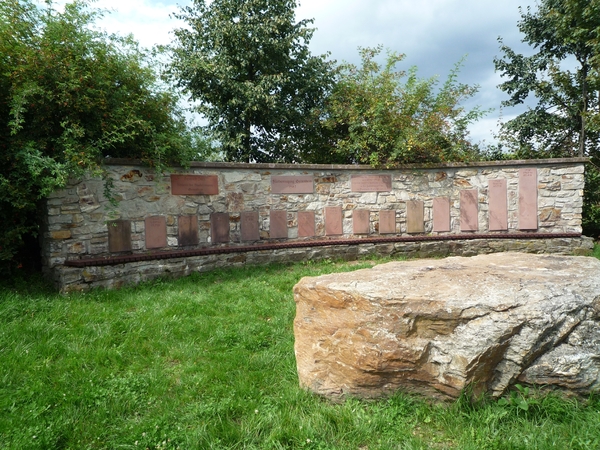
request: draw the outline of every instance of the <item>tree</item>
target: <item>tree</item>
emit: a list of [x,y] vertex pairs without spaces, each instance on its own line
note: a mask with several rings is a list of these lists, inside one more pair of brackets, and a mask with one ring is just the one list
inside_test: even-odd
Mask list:
[[[593,164],[600,165],[600,94],[599,62],[600,0],[541,0],[536,10],[522,10],[518,27],[524,36],[523,41],[537,50],[530,56],[519,55],[500,41],[503,57],[494,59],[496,70],[508,79],[498,86],[511,97],[502,103],[505,107],[523,104],[528,98],[533,98],[536,103],[532,108],[503,124],[500,135],[501,141],[519,157],[552,157],[591,156]],[[586,189],[584,205],[584,231],[595,234],[600,233],[600,225],[597,221],[600,217],[600,178],[592,165],[586,172]]]
[[[532,56],[526,56],[516,53],[506,45],[500,45],[505,57],[494,59],[496,70],[509,79],[498,86],[511,97],[503,102],[503,106],[514,106],[524,103],[528,97],[533,96],[537,102],[535,106],[504,125],[504,138],[522,151],[540,151],[550,155],[590,155],[598,151],[598,130],[591,127],[588,121],[589,117],[598,117],[599,109],[597,67],[592,64],[599,54],[595,45],[600,24],[599,2],[586,0],[542,0],[535,12],[528,7],[525,13],[521,9],[521,20],[517,26],[524,35],[523,41],[537,50]],[[570,61],[577,61],[573,71],[563,68]]]
[[131,37],[123,38],[96,31],[92,27],[101,12],[90,9],[87,1],[75,1],[66,5],[63,13],[57,12],[49,0],[43,7],[31,0],[7,0],[0,3],[0,221],[3,225],[0,234],[0,262],[11,260],[19,248],[24,236],[37,231],[36,213],[40,200],[52,191],[65,185],[69,177],[78,176],[89,170],[99,172],[101,159],[105,157],[134,157],[159,165],[174,160],[189,160],[193,153],[192,137],[177,106],[178,96],[162,87],[150,63],[149,55],[140,49]]
[[176,17],[185,21],[190,27],[175,30],[176,41],[172,48],[171,76],[199,105],[196,109],[208,119],[208,128],[220,144],[227,160],[252,162],[293,162],[300,159],[300,154],[317,145],[314,138],[320,135],[320,120],[313,120],[333,82],[331,66],[323,57],[311,56],[307,46],[314,30],[306,28],[311,21],[305,20],[295,23],[295,0],[193,0],[193,6],[183,7]]
[[388,53],[385,65],[381,66],[375,59],[382,51],[381,47],[360,49],[362,64],[361,68],[349,63],[341,66],[339,78],[327,103],[325,124],[333,133],[334,150],[344,162],[370,164],[377,166],[419,162],[435,162],[471,159],[476,156],[477,150],[467,139],[467,126],[486,113],[478,108],[466,112],[461,103],[476,93],[478,89],[457,82],[460,63],[455,66],[445,83],[438,89],[436,77],[421,80],[417,75],[417,70],[414,66],[406,72],[396,70],[396,65],[403,60],[404,55],[392,52]]

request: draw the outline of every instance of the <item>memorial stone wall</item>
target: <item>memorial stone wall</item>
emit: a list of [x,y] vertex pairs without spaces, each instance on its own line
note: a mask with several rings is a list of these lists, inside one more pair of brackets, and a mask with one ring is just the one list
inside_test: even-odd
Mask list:
[[46,200],[42,248],[44,270],[61,291],[84,290],[94,286],[115,287],[168,274],[176,276],[228,265],[259,264],[331,257],[351,259],[363,254],[374,253],[418,255],[469,254],[508,250],[572,253],[590,248],[591,240],[581,237],[581,213],[583,197],[585,158],[552,160],[512,161],[441,165],[433,167],[407,166],[399,169],[377,170],[367,166],[193,163],[189,169],[175,168],[164,174],[130,161],[112,160],[105,165],[113,180],[117,206],[112,206],[105,197],[102,179],[88,178],[71,182],[67,188],[54,193]]

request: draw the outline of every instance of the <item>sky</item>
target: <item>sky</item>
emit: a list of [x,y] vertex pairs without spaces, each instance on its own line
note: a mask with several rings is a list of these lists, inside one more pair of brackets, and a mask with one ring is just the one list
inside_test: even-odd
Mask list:
[[[315,19],[311,27],[317,28],[309,45],[312,53],[318,55],[330,52],[329,59],[359,64],[358,47],[372,47],[381,44],[384,48],[405,54],[407,58],[397,67],[402,70],[417,65],[419,77],[440,76],[440,85],[460,58],[467,57],[459,74],[459,82],[480,86],[479,93],[464,105],[470,109],[477,105],[484,109],[494,109],[488,115],[470,128],[472,142],[493,143],[499,120],[509,120],[521,111],[513,108],[500,110],[501,101],[509,98],[496,87],[503,80],[494,70],[493,58],[500,55],[498,37],[502,37],[504,43],[517,52],[528,53],[532,50],[521,42],[522,36],[516,27],[520,17],[519,7],[536,9],[534,0],[300,0],[295,19]],[[157,44],[168,44],[172,39],[171,31],[184,25],[171,16],[181,7],[190,5],[192,0],[97,0],[93,6],[111,11],[98,24],[100,28],[121,34],[132,34],[145,48]],[[62,5],[66,0],[55,0],[55,4]]]

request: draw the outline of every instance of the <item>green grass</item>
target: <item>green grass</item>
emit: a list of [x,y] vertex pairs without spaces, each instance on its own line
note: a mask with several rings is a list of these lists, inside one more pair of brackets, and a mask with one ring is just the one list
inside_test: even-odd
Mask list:
[[22,283],[0,289],[0,449],[362,449],[600,449],[600,397],[581,402],[552,396],[526,396],[527,412],[516,402],[483,401],[474,405],[463,399],[448,405],[435,405],[400,393],[387,400],[366,402],[351,399],[336,405],[298,388],[293,345],[293,319],[296,311],[291,288],[301,277],[371,266],[365,261],[355,264],[331,262],[223,270],[172,281],[159,281],[121,290],[62,296],[51,292],[41,283]]

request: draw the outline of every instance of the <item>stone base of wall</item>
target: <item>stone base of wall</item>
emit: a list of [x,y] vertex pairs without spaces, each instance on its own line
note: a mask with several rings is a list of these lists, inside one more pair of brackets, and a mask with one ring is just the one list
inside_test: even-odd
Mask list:
[[211,271],[218,268],[248,265],[264,265],[274,263],[286,263],[329,259],[354,260],[371,256],[405,256],[409,258],[423,258],[453,256],[473,256],[479,254],[510,251],[532,253],[545,253],[571,255],[586,255],[593,249],[593,239],[582,236],[578,237],[538,239],[488,239],[376,243],[363,243],[351,245],[334,245],[328,246],[249,251],[242,253],[215,254],[148,261],[140,261],[111,265],[83,267],[56,266],[46,273],[61,292],[85,291],[94,288],[116,288],[162,277],[183,277],[195,272]]

